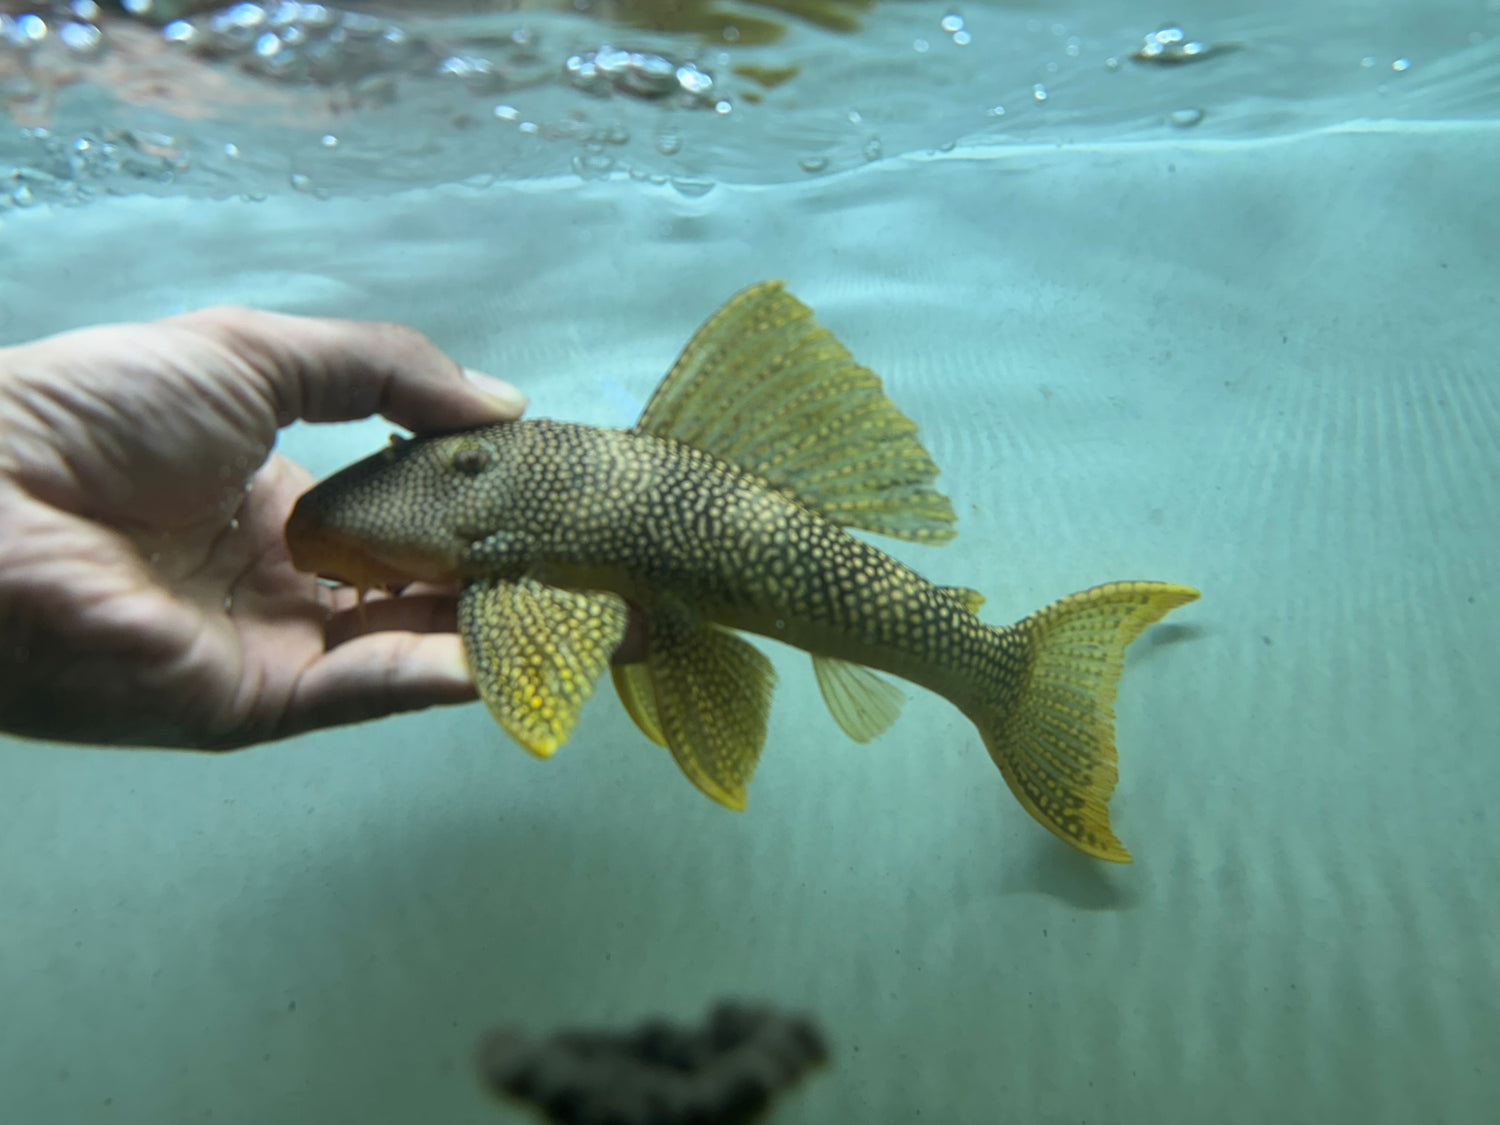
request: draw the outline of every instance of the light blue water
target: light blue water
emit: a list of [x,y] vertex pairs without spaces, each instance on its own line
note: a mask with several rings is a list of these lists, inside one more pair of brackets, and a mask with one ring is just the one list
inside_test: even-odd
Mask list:
[[[1211,61],[1177,71],[1108,71],[1092,46],[1079,56],[1158,108],[1110,120],[1095,98],[1066,129],[960,139],[942,115],[994,90],[895,82],[922,59],[890,55],[890,115],[932,136],[803,173],[776,130],[716,142],[726,159],[683,171],[699,188],[569,171],[576,146],[560,141],[534,177],[318,198],[279,175],[260,202],[176,192],[0,210],[0,342],[227,300],[293,311],[408,320],[461,360],[524,385],[538,416],[627,424],[703,316],[747,282],[783,276],[918,421],[962,520],[947,549],[893,548],[934,580],[980,588],[997,623],[1100,580],[1142,576],[1198,585],[1205,597],[1132,648],[1118,703],[1121,770],[1114,823],[1138,862],[1110,869],[1069,852],[1024,815],[958,712],[916,692],[894,730],[867,747],[847,742],[824,710],[803,655],[767,645],[782,677],[766,752],[743,816],[711,806],[602,691],[566,748],[542,764],[505,739],[479,706],[423,713],[214,758],[0,742],[0,1122],[522,1122],[481,1093],[469,1060],[485,1028],[628,1024],[655,1011],[692,1019],[721,994],[757,996],[817,1013],[835,1058],[777,1109],[774,1122],[1487,1122],[1499,1090],[1500,892],[1493,847],[1500,724],[1493,702],[1500,604],[1493,587],[1500,408],[1494,105],[1480,97],[1500,23],[1480,5],[1332,9],[1316,26],[1271,12],[1213,38],[1257,43],[1221,129]],[[1037,37],[1134,47],[1117,12],[1035,15],[985,7],[965,18]],[[321,475],[383,443],[386,425],[291,429],[280,447]],[[851,52],[933,33],[929,10],[895,8]],[[1160,114],[1190,104],[1209,109],[1201,127],[1172,128]]]

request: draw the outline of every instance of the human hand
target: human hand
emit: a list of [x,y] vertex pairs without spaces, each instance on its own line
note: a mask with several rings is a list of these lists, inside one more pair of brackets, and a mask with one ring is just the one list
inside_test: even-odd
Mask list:
[[323,727],[475,697],[453,627],[453,599],[446,591],[412,591],[366,604],[367,633],[356,621],[353,590],[333,590],[292,568],[283,540],[283,525],[296,497],[312,482],[307,471],[271,451],[278,430],[298,418],[322,423],[380,415],[420,433],[515,419],[526,400],[506,383],[464,371],[417,332],[395,325],[297,317],[222,307],[150,323],[89,328],[0,351],[0,729],[37,738],[222,750]]

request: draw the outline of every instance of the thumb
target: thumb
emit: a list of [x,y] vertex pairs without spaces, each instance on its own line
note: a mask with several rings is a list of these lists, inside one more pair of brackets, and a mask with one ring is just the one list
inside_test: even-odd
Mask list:
[[349,421],[377,414],[421,434],[516,419],[526,407],[526,396],[506,382],[462,367],[417,330],[398,324],[304,317],[236,307],[219,307],[186,314],[174,320],[245,359],[266,388],[280,428],[299,418],[311,422]]

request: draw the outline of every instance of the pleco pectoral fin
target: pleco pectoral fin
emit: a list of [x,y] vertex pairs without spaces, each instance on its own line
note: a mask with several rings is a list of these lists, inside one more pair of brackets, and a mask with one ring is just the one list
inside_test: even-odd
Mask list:
[[611,667],[612,678],[618,695],[627,712],[645,736],[657,745],[667,749],[668,743],[662,729],[652,686],[650,668],[643,663]]
[[724,806],[741,811],[747,804],[747,788],[763,747],[776,676],[769,660],[745,640],[713,625],[695,622],[687,611],[667,607],[653,615],[647,664],[659,730],[682,771],[701,791]]
[[567,592],[524,577],[516,583],[494,580],[474,581],[464,588],[459,599],[459,628],[471,673],[482,699],[501,726],[530,752],[542,757],[550,756],[569,736],[581,711],[626,631],[627,604],[615,594]]
[[857,742],[865,743],[885,732],[896,720],[905,701],[904,693],[869,669],[849,662],[825,656],[813,655],[813,666],[820,691],[832,715],[846,734]]

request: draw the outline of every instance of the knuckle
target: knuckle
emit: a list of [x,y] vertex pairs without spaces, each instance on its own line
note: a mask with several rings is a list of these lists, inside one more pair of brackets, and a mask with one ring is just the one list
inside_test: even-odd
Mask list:
[[427,336],[416,328],[401,323],[381,321],[371,324],[370,329],[385,351],[396,361],[406,363],[430,361],[437,352],[437,348]]

